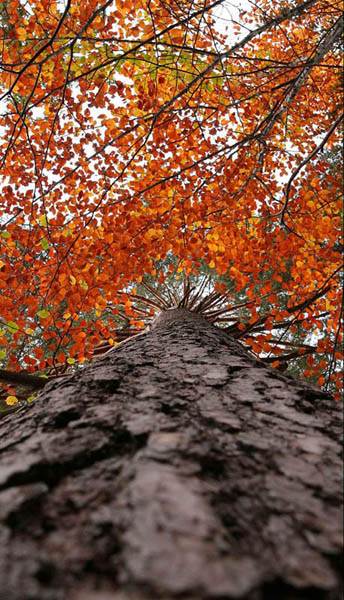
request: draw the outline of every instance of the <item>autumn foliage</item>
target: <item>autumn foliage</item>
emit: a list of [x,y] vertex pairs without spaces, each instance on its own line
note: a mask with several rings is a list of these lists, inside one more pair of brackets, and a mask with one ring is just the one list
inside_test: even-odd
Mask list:
[[195,274],[204,266],[217,274],[216,292],[225,292],[230,281],[233,298],[227,297],[229,307],[239,295],[245,305],[246,317],[236,323],[237,331],[246,331],[246,341],[254,352],[276,365],[295,331],[308,343],[293,347],[296,354],[307,354],[305,376],[340,389],[341,345],[340,315],[343,308],[341,259],[342,239],[341,173],[339,147],[343,119],[340,40],[343,28],[341,3],[334,0],[279,1],[258,0],[251,12],[235,12],[224,1],[194,0],[66,0],[59,2],[52,0],[6,0],[1,3],[1,89],[0,306],[0,358],[4,369],[40,372],[92,358],[94,347],[105,339],[115,343],[118,309],[122,305],[134,328],[137,321],[129,291],[135,290],[147,274],[156,276],[157,286],[166,279],[165,259],[174,255],[176,276]]

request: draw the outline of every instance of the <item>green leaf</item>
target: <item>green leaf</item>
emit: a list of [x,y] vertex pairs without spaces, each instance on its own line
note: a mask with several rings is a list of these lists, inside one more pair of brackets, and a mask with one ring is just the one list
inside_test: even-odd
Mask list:
[[49,247],[49,243],[47,239],[45,238],[43,238],[40,242],[41,245],[44,250],[47,250]]
[[50,312],[46,310],[43,309],[43,310],[38,311],[37,314],[39,317],[43,319],[48,317],[50,316]]
[[12,321],[8,321],[10,322],[7,322],[7,326],[9,330],[11,333],[15,333],[19,328],[18,324]]
[[0,359],[4,359],[6,356],[6,352],[4,350],[0,350]]
[[10,233],[6,231],[4,231],[1,233],[1,237],[5,239],[11,238],[10,237]]

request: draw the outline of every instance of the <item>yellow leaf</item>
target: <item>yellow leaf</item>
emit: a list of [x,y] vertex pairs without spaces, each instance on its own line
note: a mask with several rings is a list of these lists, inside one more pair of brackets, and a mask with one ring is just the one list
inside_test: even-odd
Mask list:
[[10,406],[16,405],[19,401],[17,397],[11,395],[6,398],[6,404]]

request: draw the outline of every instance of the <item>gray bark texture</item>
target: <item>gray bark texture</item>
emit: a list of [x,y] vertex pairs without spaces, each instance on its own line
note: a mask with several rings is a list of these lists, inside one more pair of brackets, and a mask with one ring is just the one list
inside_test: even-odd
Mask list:
[[128,341],[74,375],[47,384],[33,406],[2,418],[0,440],[0,600],[227,600],[339,600],[341,576],[341,412],[336,402],[318,389],[289,378],[251,358],[238,342],[196,314],[178,308],[162,314],[148,331]]

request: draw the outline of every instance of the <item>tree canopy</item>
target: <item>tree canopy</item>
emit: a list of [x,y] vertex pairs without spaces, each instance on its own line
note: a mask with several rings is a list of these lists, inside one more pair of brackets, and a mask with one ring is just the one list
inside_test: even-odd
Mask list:
[[341,388],[342,241],[341,164],[342,84],[340,43],[344,26],[340,1],[317,0],[268,2],[261,0],[237,11],[225,0],[87,0],[5,0],[0,7],[1,53],[0,88],[1,92],[0,305],[0,358],[5,369],[39,372],[91,358],[95,348],[104,338],[113,344],[121,305],[132,327],[143,325],[132,298],[149,276],[162,286],[169,276],[189,278],[205,271],[214,275],[214,292],[222,295],[229,312],[241,303],[245,309],[234,325],[255,353],[277,366],[293,334],[299,337],[292,350],[303,358],[303,373],[325,387]]

